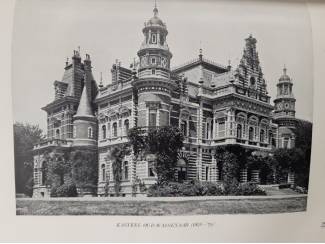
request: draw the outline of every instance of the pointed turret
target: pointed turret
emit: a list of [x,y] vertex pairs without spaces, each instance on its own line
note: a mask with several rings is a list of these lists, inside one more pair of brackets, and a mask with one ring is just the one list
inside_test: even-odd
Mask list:
[[82,93],[78,107],[77,112],[74,116],[74,120],[73,124],[74,128],[74,132],[73,135],[74,141],[73,145],[76,146],[92,146],[90,147],[96,146],[97,142],[97,119],[94,115],[93,110],[91,103],[89,99],[89,95],[87,83],[89,82],[89,77],[85,71],[84,78],[84,87],[83,85]]
[[283,72],[283,73],[279,79],[279,81],[277,84],[277,96],[275,100],[274,99],[275,108],[275,112],[274,110],[275,116],[276,118],[281,117],[295,117],[295,102],[296,100],[293,93],[293,84],[292,80],[288,74],[287,73],[287,69],[284,65]]
[[85,73],[84,86],[82,92],[82,93],[79,104],[77,112],[75,116],[75,118],[78,117],[94,117],[90,101],[89,102],[89,98],[87,94],[88,93],[87,90],[86,82],[86,77],[87,75]]

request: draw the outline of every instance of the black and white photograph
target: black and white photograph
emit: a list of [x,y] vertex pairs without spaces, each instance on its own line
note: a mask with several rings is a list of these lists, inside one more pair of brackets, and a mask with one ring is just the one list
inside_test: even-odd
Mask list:
[[12,39],[12,103],[14,151],[16,215],[80,215],[135,216],[173,216],[241,214],[252,215],[307,212],[311,159],[313,120],[313,44],[310,17],[307,6],[303,1],[232,1],[138,0],[134,1],[100,0],[87,1],[83,0],[17,0],[15,4]]

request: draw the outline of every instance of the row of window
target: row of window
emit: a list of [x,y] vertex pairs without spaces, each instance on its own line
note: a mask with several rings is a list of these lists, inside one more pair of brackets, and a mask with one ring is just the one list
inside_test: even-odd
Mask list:
[[[121,128],[122,126],[122,122],[121,120],[117,122],[115,122],[113,123],[111,128],[110,129],[110,124],[106,125],[102,125],[101,130],[102,131],[101,138],[104,139],[105,139],[111,135],[108,134],[112,128],[111,134],[112,132],[112,137],[117,137],[118,135],[118,128]],[[123,135],[127,135],[127,134],[129,130],[129,121],[127,118],[125,121],[124,119],[123,130]]]
[[[203,139],[212,139],[213,131],[213,126],[212,122],[203,122],[202,127],[202,133]],[[193,132],[191,132],[193,126],[189,125],[193,121],[189,121],[189,124],[188,123],[188,121],[182,120],[181,123],[180,127],[183,134],[183,135],[193,137]],[[216,134],[218,138],[222,138],[225,137],[226,133],[226,128],[225,121],[219,121],[216,125]],[[248,134],[248,138],[250,141],[254,141],[256,136],[255,134],[257,130],[254,127],[250,126],[249,129]],[[239,139],[243,139],[244,137],[244,133],[242,124],[238,124],[237,127],[237,138]],[[264,129],[260,129],[260,142],[265,142],[266,138],[266,133]],[[272,133],[270,133],[269,138],[271,140],[273,136],[272,137]],[[196,128],[193,129],[196,130]]]

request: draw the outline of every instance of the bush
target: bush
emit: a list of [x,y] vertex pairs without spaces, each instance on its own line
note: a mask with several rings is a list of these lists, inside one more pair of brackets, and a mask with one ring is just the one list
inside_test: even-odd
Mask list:
[[64,184],[56,188],[52,188],[51,195],[51,196],[56,197],[76,197],[78,195],[76,185],[72,183],[67,184],[67,183]]
[[193,182],[182,183],[172,182],[160,185],[156,184],[149,187],[148,192],[148,196],[151,197],[160,197],[183,196],[210,196],[223,195],[223,191],[220,185],[210,182],[205,182],[191,181]]
[[187,183],[179,183],[173,182],[160,185],[157,184],[150,186],[147,193],[148,197],[163,197],[186,196],[210,196],[233,195],[266,195],[266,192],[262,189],[255,183],[249,183],[239,184],[235,181],[229,184],[220,185],[216,183],[210,182],[203,182],[194,181]]

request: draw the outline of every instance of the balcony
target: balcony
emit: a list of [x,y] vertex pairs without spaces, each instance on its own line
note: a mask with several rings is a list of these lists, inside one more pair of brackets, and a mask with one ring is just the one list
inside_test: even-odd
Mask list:
[[65,147],[70,147],[72,143],[72,141],[65,140],[59,139],[48,139],[46,140],[35,145],[34,144],[33,150],[37,150],[49,147],[54,147],[58,146]]

